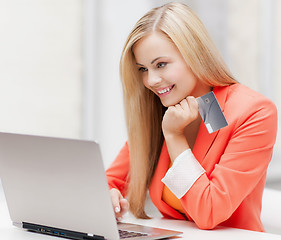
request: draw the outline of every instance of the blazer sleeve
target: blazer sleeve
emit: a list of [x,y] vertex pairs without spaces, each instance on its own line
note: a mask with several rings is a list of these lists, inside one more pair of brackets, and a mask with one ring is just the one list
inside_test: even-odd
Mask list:
[[124,197],[126,194],[127,189],[128,185],[128,175],[130,167],[129,153],[129,149],[127,141],[115,159],[106,171],[106,175],[108,183],[110,189],[115,188],[119,190]]
[[203,173],[180,200],[183,207],[187,214],[192,218],[199,228],[206,229],[211,229],[218,225],[229,218],[239,206],[244,199],[249,195],[261,180],[265,177],[268,165],[271,160],[273,149],[275,143],[277,128],[277,113],[275,105],[270,101],[259,102],[246,108],[244,106],[244,112],[233,122],[231,134],[228,135],[228,144],[218,163],[214,167],[212,171],[208,173]]

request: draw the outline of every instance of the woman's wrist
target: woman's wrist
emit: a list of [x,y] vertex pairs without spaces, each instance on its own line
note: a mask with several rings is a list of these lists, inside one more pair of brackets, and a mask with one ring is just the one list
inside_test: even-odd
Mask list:
[[170,157],[171,161],[173,162],[181,153],[190,148],[184,134],[166,134],[168,135],[164,135],[164,136],[168,150]]

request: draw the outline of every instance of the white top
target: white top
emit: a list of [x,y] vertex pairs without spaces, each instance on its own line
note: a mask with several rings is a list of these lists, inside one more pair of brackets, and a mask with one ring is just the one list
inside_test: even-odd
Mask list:
[[187,149],[178,156],[173,163],[173,164],[166,174],[162,181],[178,199],[182,198],[187,192],[195,182],[205,171],[204,169],[196,159],[193,154],[191,150],[192,149]]

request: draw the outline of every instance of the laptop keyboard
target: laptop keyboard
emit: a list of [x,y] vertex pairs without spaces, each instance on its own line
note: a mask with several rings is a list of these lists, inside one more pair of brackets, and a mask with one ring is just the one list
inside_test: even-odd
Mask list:
[[135,232],[131,231],[121,230],[119,228],[119,235],[121,239],[128,238],[141,237],[148,236],[148,234],[146,233]]

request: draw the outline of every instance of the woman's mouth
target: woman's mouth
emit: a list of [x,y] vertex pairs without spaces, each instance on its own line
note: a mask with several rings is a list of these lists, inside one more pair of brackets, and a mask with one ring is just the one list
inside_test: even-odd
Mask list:
[[165,95],[169,93],[173,88],[175,85],[171,85],[173,86],[170,86],[166,88],[159,90],[157,90],[158,95],[161,96],[165,94]]

